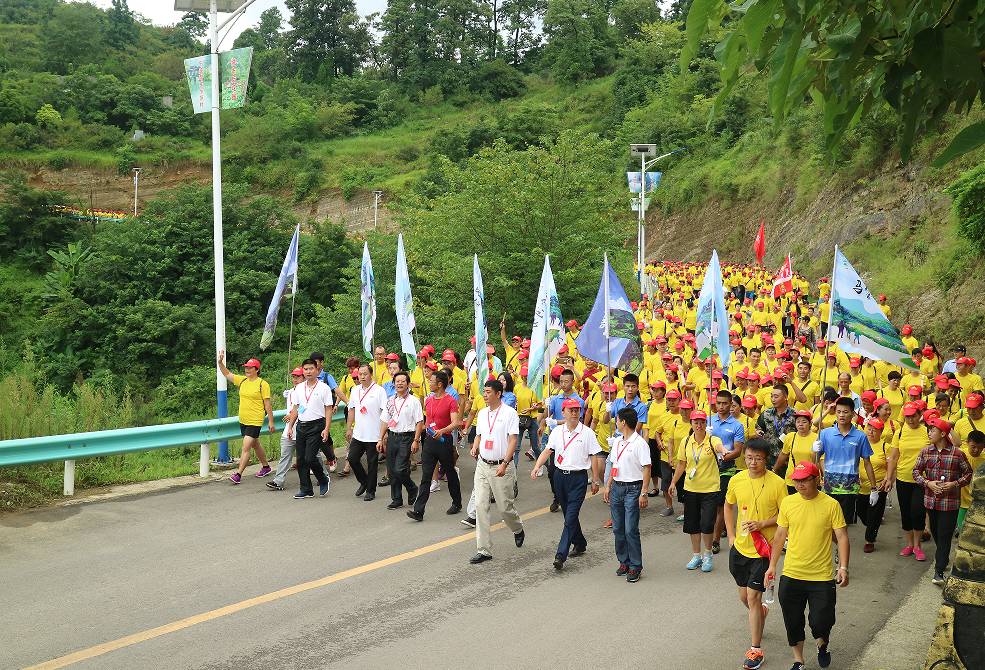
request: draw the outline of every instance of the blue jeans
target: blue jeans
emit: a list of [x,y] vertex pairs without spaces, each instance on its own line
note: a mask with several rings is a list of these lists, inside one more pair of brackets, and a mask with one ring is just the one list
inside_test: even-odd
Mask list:
[[612,481],[610,489],[610,510],[613,523],[612,527],[615,543],[615,550],[618,561],[634,570],[642,570],[642,553],[639,526],[640,511],[639,506],[639,499],[642,493],[642,482],[626,484],[616,481]]

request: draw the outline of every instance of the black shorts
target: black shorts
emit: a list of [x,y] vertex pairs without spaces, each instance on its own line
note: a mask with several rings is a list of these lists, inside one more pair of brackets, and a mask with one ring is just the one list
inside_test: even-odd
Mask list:
[[725,505],[725,499],[729,482],[732,476],[737,473],[733,472],[728,474],[720,474],[720,489],[717,495],[716,504],[720,507]]
[[842,510],[846,524],[850,525],[856,523],[856,494],[831,494],[831,497],[835,499],[839,504]]
[[668,462],[661,460],[659,463],[660,492],[667,493],[674,473],[674,470]]
[[251,437],[257,439],[260,437],[262,426],[247,425],[240,423],[241,436],[246,437]]
[[729,570],[739,587],[749,588],[761,592],[765,592],[765,574],[769,567],[769,559],[761,557],[749,558],[742,554],[733,546],[729,555]]
[[714,527],[717,514],[717,506],[718,492],[699,493],[684,491],[684,516],[683,531],[687,534],[710,534],[714,533]]

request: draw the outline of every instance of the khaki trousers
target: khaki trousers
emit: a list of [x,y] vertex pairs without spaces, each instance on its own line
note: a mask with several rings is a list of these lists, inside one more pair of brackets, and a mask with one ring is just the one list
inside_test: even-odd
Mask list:
[[495,476],[498,466],[487,464],[480,458],[475,466],[474,487],[476,494],[477,514],[476,518],[477,544],[477,552],[491,556],[490,515],[490,497],[495,497],[497,507],[507,527],[515,534],[523,530],[521,519],[515,508],[514,499],[514,485],[516,481],[516,469],[512,460],[508,463],[505,475],[501,477]]

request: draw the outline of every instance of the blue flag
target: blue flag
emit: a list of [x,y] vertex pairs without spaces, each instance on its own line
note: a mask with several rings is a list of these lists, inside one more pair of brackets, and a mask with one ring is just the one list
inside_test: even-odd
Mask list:
[[363,348],[367,355],[372,355],[372,345],[374,336],[376,315],[375,280],[370,255],[368,248],[368,243],[364,242],[361,270],[361,312]]
[[713,354],[719,357],[721,370],[727,369],[730,360],[731,350],[729,339],[729,320],[724,301],[724,290],[720,265],[716,250],[714,250],[705,273],[696,308],[696,322],[695,341],[698,357],[704,359]]
[[856,354],[895,365],[917,369],[906,346],[902,342],[899,334],[883,312],[854,268],[836,246],[834,254],[835,258],[831,281],[831,302],[828,341],[835,342],[845,353]]
[[299,230],[299,225],[294,232],[279,276],[277,285],[268,308],[265,322],[264,331],[261,338],[260,349],[265,350],[270,344],[273,338],[280,306],[290,283],[290,295],[293,296],[297,290],[297,281]]
[[402,234],[398,238],[395,285],[395,309],[402,351],[407,359],[410,369],[414,369],[414,363],[417,352],[414,340],[414,330],[416,326],[413,309],[413,303]]
[[643,368],[642,348],[631,304],[616,274],[609,264],[606,255],[598,293],[592,310],[575,341],[579,354],[602,365],[638,374]]

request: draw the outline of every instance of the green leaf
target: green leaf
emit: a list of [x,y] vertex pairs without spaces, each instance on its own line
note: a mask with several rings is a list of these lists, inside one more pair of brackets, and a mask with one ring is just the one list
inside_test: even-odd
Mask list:
[[779,122],[784,116],[791,77],[794,71],[803,35],[803,25],[788,23],[784,25],[783,34],[773,54],[770,65],[771,72],[768,87],[768,105],[775,122]]
[[948,146],[933,162],[933,167],[940,167],[952,160],[985,144],[985,121],[979,121],[963,128],[952,140]]
[[766,29],[779,9],[777,0],[760,0],[749,7],[741,21],[742,28],[745,33],[750,54],[755,54],[759,51],[763,36]]
[[708,30],[709,21],[713,15],[720,15],[725,6],[723,0],[694,0],[689,10],[685,24],[687,40],[681,50],[680,57],[681,72],[686,71],[691,60],[697,54],[701,38]]

